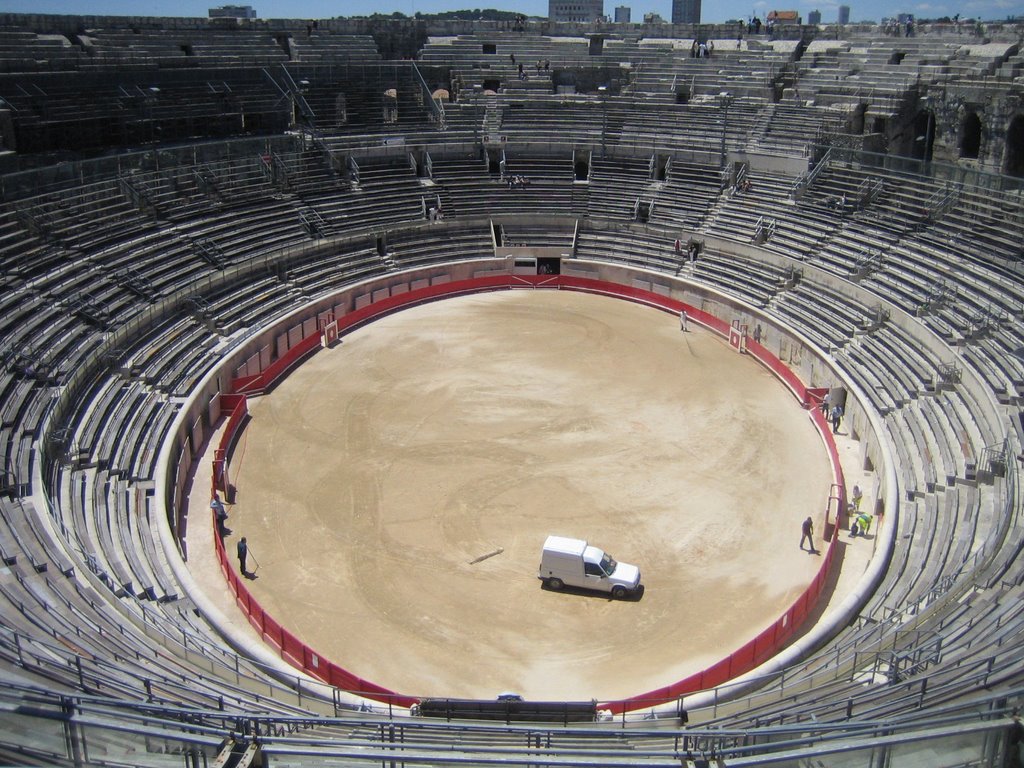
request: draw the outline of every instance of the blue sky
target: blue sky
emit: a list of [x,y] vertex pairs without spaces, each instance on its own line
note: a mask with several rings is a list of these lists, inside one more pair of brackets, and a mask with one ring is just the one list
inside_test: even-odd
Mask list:
[[[0,9],[7,12],[80,14],[89,15],[206,16],[208,8],[230,3],[253,5],[262,18],[323,18],[398,11],[410,15],[416,12],[431,13],[452,9],[488,7],[537,15],[547,15],[547,0],[474,0],[468,3],[457,0],[316,0],[215,0],[211,2],[192,0],[12,0],[6,0]],[[851,6],[851,21],[875,20],[901,12],[913,13],[922,19],[958,14],[963,18],[980,18],[986,20],[1002,20],[1011,15],[1024,15],[1024,0],[895,0],[842,0]],[[754,11],[762,16],[771,9],[797,9],[805,19],[809,10],[820,9],[824,23],[836,21],[839,0],[703,0],[702,22],[718,22],[733,18],[748,18]],[[605,0],[605,13],[612,14],[614,7],[621,4],[631,6],[633,19],[640,19],[645,12],[654,11],[666,18],[671,18],[671,0]]]

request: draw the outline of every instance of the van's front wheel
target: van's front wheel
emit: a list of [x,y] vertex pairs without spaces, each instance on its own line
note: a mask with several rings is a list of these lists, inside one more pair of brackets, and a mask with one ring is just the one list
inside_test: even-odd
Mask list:
[[626,597],[627,591],[625,587],[620,585],[617,585],[612,588],[611,593],[612,597],[616,599],[622,599]]
[[564,585],[563,581],[558,578],[551,578],[547,580],[546,584],[549,589],[557,591],[562,589]]

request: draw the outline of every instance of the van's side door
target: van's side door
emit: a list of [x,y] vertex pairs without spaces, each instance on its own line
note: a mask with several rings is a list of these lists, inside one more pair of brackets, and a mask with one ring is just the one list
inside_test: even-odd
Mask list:
[[607,578],[599,564],[586,562],[584,564],[584,573],[585,585],[591,589],[606,591],[608,590],[608,583]]

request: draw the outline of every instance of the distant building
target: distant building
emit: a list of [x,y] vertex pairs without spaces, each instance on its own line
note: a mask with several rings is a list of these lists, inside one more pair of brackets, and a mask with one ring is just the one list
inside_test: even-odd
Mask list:
[[623,6],[617,6],[614,11],[614,23],[628,24],[631,20],[631,7]]
[[604,17],[603,0],[549,0],[549,20],[556,22],[576,22],[589,23]]
[[774,10],[769,12],[766,18],[769,23],[773,25],[801,25],[801,18],[796,10],[782,11]]
[[699,24],[701,13],[701,0],[672,0],[672,23],[676,24],[681,23]]
[[850,6],[846,5],[838,5],[838,23],[842,25],[849,23],[850,15]]
[[649,12],[644,14],[643,20],[645,24],[662,24],[666,21],[656,12]]
[[247,6],[226,5],[216,8],[209,9],[209,18],[230,18],[253,19],[257,19],[257,13],[253,7]]
[[819,25],[821,22],[821,12],[818,10],[813,10],[808,13],[808,17],[807,22],[810,25]]

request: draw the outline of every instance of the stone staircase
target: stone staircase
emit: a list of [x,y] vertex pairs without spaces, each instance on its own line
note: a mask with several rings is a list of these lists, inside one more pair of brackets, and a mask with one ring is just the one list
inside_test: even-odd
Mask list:
[[502,114],[499,100],[496,95],[487,95],[485,98],[485,105],[486,109],[483,121],[482,132],[485,137],[485,143],[497,141],[501,131],[502,123]]

